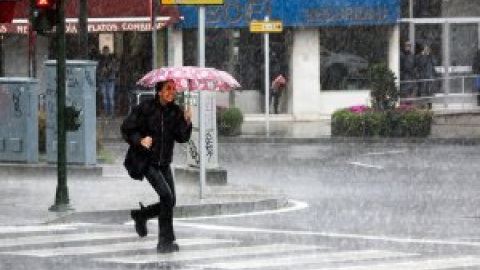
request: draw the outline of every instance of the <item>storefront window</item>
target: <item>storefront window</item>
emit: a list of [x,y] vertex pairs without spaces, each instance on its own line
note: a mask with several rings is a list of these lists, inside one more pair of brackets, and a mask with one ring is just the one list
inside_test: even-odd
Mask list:
[[[228,71],[240,82],[243,90],[256,90],[264,92],[264,57],[263,34],[250,33],[249,29],[209,28],[206,32],[205,56],[206,66],[212,67]],[[270,34],[270,78],[281,73],[287,75],[289,71],[288,62],[289,58],[285,34]],[[197,30],[183,30],[184,46],[184,61],[185,65],[197,65]]]
[[368,84],[366,76],[368,69],[371,64],[388,61],[388,28],[376,26],[359,26],[355,27],[326,27],[320,28],[320,73],[321,87],[322,91],[327,90],[363,90],[368,89]]

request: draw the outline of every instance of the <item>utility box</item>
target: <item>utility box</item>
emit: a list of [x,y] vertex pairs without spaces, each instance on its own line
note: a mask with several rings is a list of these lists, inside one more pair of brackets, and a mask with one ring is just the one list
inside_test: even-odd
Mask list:
[[0,161],[9,161],[31,163],[38,163],[38,80],[30,78],[8,77],[2,77],[0,80]]
[[[218,168],[218,146],[217,137],[216,114],[216,93],[212,91],[204,91],[203,96],[205,100],[205,110],[203,115],[205,118],[204,122],[205,126],[205,144],[206,168]],[[192,114],[192,122],[193,128],[191,138],[188,143],[187,156],[187,165],[194,167],[200,167],[199,144],[200,119],[199,116],[199,91],[194,92],[185,93],[187,102],[185,106],[191,106]]]
[[[66,63],[66,102],[65,106],[70,106],[81,113],[79,114],[80,126],[76,131],[67,131],[66,151],[67,163],[81,164],[86,165],[96,165],[96,80],[96,69],[97,63],[93,61],[68,60]],[[46,102],[47,124],[47,162],[52,163],[57,162],[57,91],[57,64],[55,60],[45,61],[46,71]]]
[[[205,91],[203,94],[205,107],[205,111],[203,112],[205,128],[205,154],[206,160],[205,164],[206,174],[206,185],[223,185],[227,184],[227,171],[219,166],[218,161],[218,149],[216,115],[216,93],[213,91]],[[200,176],[199,132],[200,127],[199,108],[199,91],[193,92],[185,92],[184,95],[186,100],[184,106],[191,106],[192,114],[192,122],[193,128],[191,138],[187,146],[187,162],[186,166],[177,166],[174,168],[175,178],[190,182],[199,182]]]

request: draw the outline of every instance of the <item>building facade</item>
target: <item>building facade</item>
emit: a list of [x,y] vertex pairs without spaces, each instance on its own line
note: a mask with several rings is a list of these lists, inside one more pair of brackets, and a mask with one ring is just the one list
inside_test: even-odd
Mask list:
[[[420,45],[429,45],[437,61],[436,67],[439,87],[434,94],[472,93],[474,80],[471,69],[473,58],[480,45],[480,5],[474,1],[460,0],[453,1],[441,0],[344,0],[340,1],[318,0],[313,1],[291,0],[226,0],[223,6],[207,6],[206,11],[206,65],[231,72],[243,86],[233,94],[219,94],[218,103],[227,106],[233,103],[248,114],[262,114],[265,110],[265,71],[263,34],[250,33],[248,25],[253,20],[280,20],[283,24],[283,33],[270,34],[270,81],[281,72],[288,78],[288,86],[280,101],[280,112],[291,116],[295,119],[317,118],[330,115],[334,110],[348,106],[369,103],[369,88],[365,72],[372,64],[386,62],[399,78],[399,55],[401,44],[408,40]],[[101,47],[107,44],[121,61],[122,68],[118,90],[125,95],[136,87],[134,82],[152,67],[152,47],[156,45],[158,65],[197,65],[197,6],[162,7],[159,11],[158,39],[152,43],[149,1],[137,0],[128,8],[119,0],[102,1],[89,0],[89,40],[92,46],[91,59]],[[27,21],[28,11],[27,1],[22,1],[15,9],[13,24],[0,24],[0,73],[4,76],[34,76],[42,80],[42,65],[45,60],[54,58],[55,46],[48,37],[36,36],[33,58],[28,55],[32,49]],[[78,54],[78,28],[76,22],[76,1],[69,1],[67,7],[67,57],[74,60]],[[177,19],[170,26],[166,27],[173,17]]]
[[[207,6],[206,11],[206,65],[217,67],[231,72],[240,82],[244,91],[235,95],[248,98],[250,102],[243,102],[237,98],[237,105],[248,113],[262,113],[265,109],[263,104],[265,89],[263,35],[249,32],[249,23],[253,20],[264,20],[267,15],[270,20],[282,21],[284,31],[279,34],[270,34],[270,81],[279,73],[286,75],[288,82],[287,92],[281,96],[281,112],[300,120],[315,119],[329,115],[336,109],[348,106],[368,103],[369,87],[366,78],[366,71],[370,65],[383,62],[389,63],[393,70],[398,70],[398,52],[399,34],[398,21],[401,4],[396,0],[372,1],[347,0],[339,1],[318,0],[312,1],[289,0],[226,0],[223,6]],[[177,44],[173,47],[184,48],[184,63],[194,64],[196,60],[197,9],[193,7],[178,7],[184,20],[175,27],[183,33],[184,44]],[[252,99],[257,106],[252,108]]]

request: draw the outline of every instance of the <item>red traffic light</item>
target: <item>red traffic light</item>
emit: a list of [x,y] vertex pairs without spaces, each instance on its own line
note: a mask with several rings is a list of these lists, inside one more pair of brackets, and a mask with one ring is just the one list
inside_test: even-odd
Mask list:
[[36,0],[35,5],[36,3],[36,7],[41,8],[46,8],[50,7],[54,4],[54,0]]

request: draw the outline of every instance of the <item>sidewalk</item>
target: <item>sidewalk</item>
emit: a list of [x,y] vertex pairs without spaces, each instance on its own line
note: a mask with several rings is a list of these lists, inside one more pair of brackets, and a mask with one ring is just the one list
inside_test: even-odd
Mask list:
[[[57,184],[56,166],[42,162],[37,164],[0,163],[0,182],[2,186],[0,193],[0,226],[29,225],[62,222],[89,222],[122,223],[130,220],[129,211],[133,208],[137,208],[140,200],[144,205],[156,202],[157,195],[146,180],[142,182],[130,179],[122,164],[127,145],[122,141],[112,141],[104,145],[115,158],[113,164],[100,164],[90,167],[78,165],[67,165],[68,171],[67,184],[69,192],[70,204],[75,210],[62,213],[49,212],[48,208],[54,204]],[[199,184],[180,179],[176,179],[177,204],[173,214],[177,218],[232,214],[283,208],[288,205],[288,200],[285,195],[278,191],[257,186],[215,185],[207,185],[202,192],[204,197],[200,198]]]
[[[125,177],[90,177],[68,176],[68,185],[70,204],[75,210],[61,213],[50,212],[48,208],[54,204],[57,182],[56,177],[3,177],[0,181],[2,188],[0,199],[0,226],[9,225],[28,225],[61,222],[125,222],[130,220],[129,209],[138,207],[138,202],[141,201],[145,204],[154,203],[157,196],[147,181],[141,182]],[[177,206],[175,210],[175,217],[190,217],[240,213],[281,208],[288,204],[287,199],[281,193],[259,187],[243,187],[230,185],[222,186],[206,186],[204,193],[204,198],[200,200],[198,185],[177,181],[176,185],[177,193]]]

